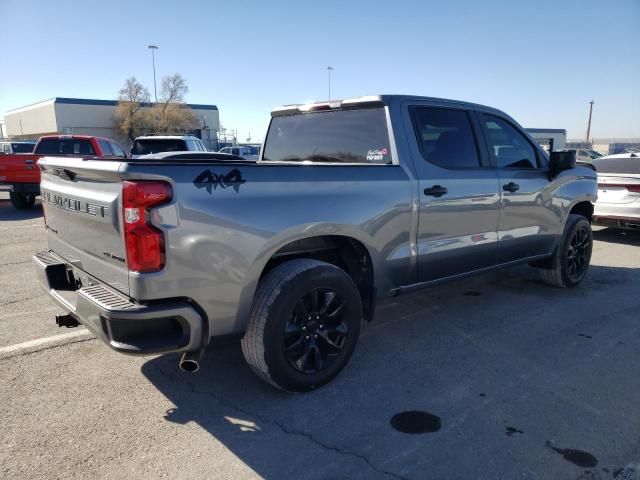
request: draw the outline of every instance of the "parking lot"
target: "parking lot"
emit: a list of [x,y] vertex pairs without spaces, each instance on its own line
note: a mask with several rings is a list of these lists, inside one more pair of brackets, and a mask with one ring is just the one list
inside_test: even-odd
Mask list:
[[[41,207],[23,213],[12,208],[5,194],[0,194],[0,417],[0,478],[289,478],[578,479],[640,479],[640,233],[595,229],[595,248],[588,278],[575,290],[552,289],[539,282],[532,268],[517,268],[401,296],[378,310],[376,321],[366,328],[351,364],[333,383],[311,394],[289,395],[272,389],[250,373],[237,343],[208,352],[198,373],[191,375],[179,371],[177,355],[136,357],[118,355],[80,329],[58,330],[53,319],[58,310],[35,282],[29,257],[46,246]],[[396,414],[415,411],[426,413],[426,417],[408,414],[405,422],[390,421]],[[404,433],[398,430],[420,430],[425,433]]]

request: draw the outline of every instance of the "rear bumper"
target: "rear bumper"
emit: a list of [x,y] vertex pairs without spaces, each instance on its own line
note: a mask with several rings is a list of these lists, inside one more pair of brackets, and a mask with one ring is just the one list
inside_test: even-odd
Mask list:
[[628,217],[606,216],[597,216],[595,214],[592,218],[592,224],[594,225],[615,228],[627,229],[640,230],[640,217]]
[[595,225],[617,228],[640,229],[640,202],[637,201],[624,204],[611,204],[595,203],[592,223]]
[[42,286],[59,305],[94,334],[113,349],[122,353],[143,355],[159,353],[196,351],[204,345],[204,320],[194,307],[188,302],[179,300],[148,304],[136,303],[107,286],[94,280],[93,284],[77,288],[73,272],[73,267],[51,252],[45,251],[35,255],[33,259],[38,279]]
[[39,184],[21,183],[0,183],[0,191],[20,193],[30,193],[38,195],[40,194],[40,188]]

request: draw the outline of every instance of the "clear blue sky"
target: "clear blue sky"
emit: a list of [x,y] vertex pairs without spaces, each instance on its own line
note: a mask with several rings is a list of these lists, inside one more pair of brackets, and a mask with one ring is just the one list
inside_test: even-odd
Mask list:
[[327,99],[327,65],[333,65],[332,97],[338,98],[381,93],[402,93],[462,99],[502,108],[527,127],[567,128],[570,139],[585,135],[589,99],[594,99],[593,137],[640,137],[640,0],[419,1],[239,1],[100,1],[0,0],[0,116],[7,110],[55,96],[114,99],[125,78],[135,76],[153,92],[151,60],[146,44],[158,44],[157,67],[159,76],[179,72],[187,79],[190,90],[187,101],[217,104],[225,127],[238,129],[241,139],[250,131],[256,141],[264,134],[270,109],[279,104]]

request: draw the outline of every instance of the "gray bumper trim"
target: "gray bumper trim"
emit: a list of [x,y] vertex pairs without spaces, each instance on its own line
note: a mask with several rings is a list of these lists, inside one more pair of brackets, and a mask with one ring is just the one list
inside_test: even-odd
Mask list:
[[110,347],[122,353],[137,354],[195,351],[203,346],[203,318],[189,302],[180,300],[149,304],[140,304],[133,302],[125,296],[94,279],[94,284],[77,289],[70,283],[69,272],[74,268],[51,252],[45,251],[32,256],[39,282],[58,304]]

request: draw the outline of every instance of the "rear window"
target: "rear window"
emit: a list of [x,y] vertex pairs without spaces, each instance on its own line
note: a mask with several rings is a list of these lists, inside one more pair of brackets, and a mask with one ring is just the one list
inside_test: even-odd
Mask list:
[[636,156],[611,158],[600,158],[593,160],[592,164],[598,173],[607,174],[607,173],[618,174],[640,174],[640,155]]
[[264,146],[263,161],[312,162],[368,163],[375,164],[390,164],[391,160],[385,110],[381,108],[316,112],[287,116],[273,117]]
[[44,139],[39,142],[36,151],[37,154],[52,155],[95,155],[94,150],[89,140],[66,138],[64,139]]
[[13,143],[12,145],[12,149],[13,153],[32,153],[34,149],[35,145],[35,142],[34,144],[28,143]]
[[184,140],[178,139],[148,139],[144,140],[135,140],[131,150],[132,155],[143,155],[155,153],[178,151],[188,151]]

